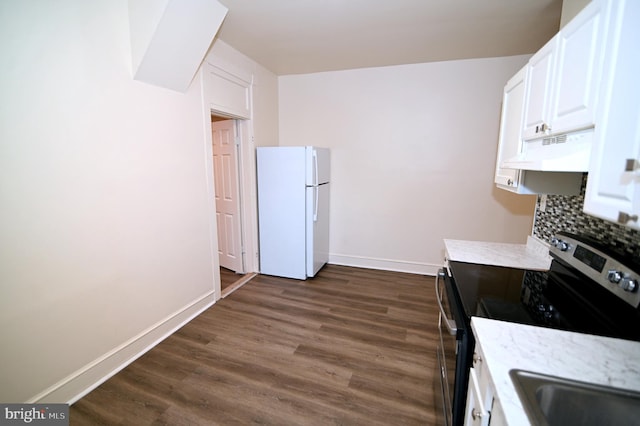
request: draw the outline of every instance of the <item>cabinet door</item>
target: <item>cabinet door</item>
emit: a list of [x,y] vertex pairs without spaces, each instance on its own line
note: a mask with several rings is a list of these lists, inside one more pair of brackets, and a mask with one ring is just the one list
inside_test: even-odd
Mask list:
[[489,424],[491,426],[505,426],[508,424],[503,411],[500,401],[494,398],[491,408],[491,412]]
[[624,225],[640,229],[640,169],[637,165],[640,161],[640,78],[640,58],[637,53],[637,47],[640,40],[640,2],[633,0],[615,2],[620,8],[612,9],[612,31],[608,38],[603,79],[605,86],[598,108],[594,140],[585,196],[584,211],[589,214]]
[[464,426],[483,426],[487,424],[489,418],[488,413],[485,412],[482,401],[483,398],[479,388],[479,381],[476,374],[476,370],[474,368],[470,368],[469,381],[466,404]]
[[529,61],[527,68],[523,138],[526,140],[540,137],[544,135],[545,128],[549,125],[548,121],[553,85],[553,74],[555,62],[555,57],[556,47],[558,40],[558,35],[556,35],[535,54]]
[[521,171],[514,169],[502,168],[501,164],[503,160],[513,157],[520,153],[522,145],[522,121],[524,105],[525,82],[526,66],[510,79],[504,89],[501,117],[499,138],[495,176],[494,181],[501,188],[509,190],[513,190],[517,189]]
[[557,49],[554,78],[555,82],[549,119],[550,133],[559,134],[569,131],[593,127],[595,118],[595,107],[597,103],[603,67],[603,59],[608,13],[610,2],[602,0],[593,0],[571,21],[558,33]]

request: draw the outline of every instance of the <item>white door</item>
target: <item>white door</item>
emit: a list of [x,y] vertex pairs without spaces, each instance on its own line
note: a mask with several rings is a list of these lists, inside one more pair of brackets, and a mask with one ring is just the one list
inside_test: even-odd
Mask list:
[[238,179],[237,145],[236,146],[237,134],[234,119],[212,122],[213,159],[214,167],[216,218],[218,234],[219,265],[238,273],[243,273],[241,236],[240,225],[240,205]]

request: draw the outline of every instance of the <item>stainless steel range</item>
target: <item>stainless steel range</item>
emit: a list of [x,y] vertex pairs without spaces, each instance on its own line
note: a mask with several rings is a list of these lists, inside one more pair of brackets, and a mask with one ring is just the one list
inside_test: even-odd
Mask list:
[[549,271],[542,272],[450,261],[440,273],[436,282],[436,291],[440,307],[440,342],[438,350],[438,373],[441,379],[438,393],[443,425],[462,425],[469,371],[475,342],[470,327],[470,318],[474,316],[626,339],[640,341],[640,264],[638,259],[607,246],[591,238],[567,233],[558,233],[551,243],[550,254],[553,259]]

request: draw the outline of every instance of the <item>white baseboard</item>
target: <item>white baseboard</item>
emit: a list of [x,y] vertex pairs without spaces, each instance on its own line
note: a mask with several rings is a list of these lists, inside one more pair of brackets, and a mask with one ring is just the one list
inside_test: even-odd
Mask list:
[[208,293],[161,321],[150,327],[121,345],[97,359],[30,399],[27,403],[65,403],[72,404],[90,392],[127,366],[192,319],[214,304],[214,291]]
[[339,265],[356,267],[383,270],[418,274],[422,275],[435,276],[439,268],[442,268],[442,264],[430,264],[417,262],[397,260],[384,259],[356,256],[329,254],[329,263]]

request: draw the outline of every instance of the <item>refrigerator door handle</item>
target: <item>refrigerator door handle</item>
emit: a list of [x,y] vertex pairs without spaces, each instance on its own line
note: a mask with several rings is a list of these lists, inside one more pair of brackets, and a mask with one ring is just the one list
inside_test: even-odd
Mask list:
[[316,222],[317,222],[318,216],[318,207],[319,201],[318,203],[319,195],[319,188],[320,187],[316,186],[314,188],[314,193],[315,197],[314,202],[314,208],[313,221]]
[[314,163],[313,163],[315,175],[314,173],[314,180],[313,185],[317,185],[319,184],[318,165],[318,160],[317,151],[314,149],[312,152],[313,159]]

